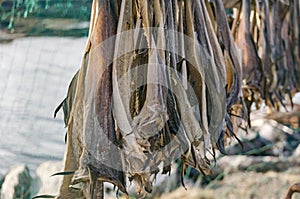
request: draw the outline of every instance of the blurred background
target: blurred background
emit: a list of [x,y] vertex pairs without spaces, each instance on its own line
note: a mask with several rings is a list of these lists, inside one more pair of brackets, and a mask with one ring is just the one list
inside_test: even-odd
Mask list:
[[0,174],[4,175],[12,165],[24,163],[32,170],[36,169],[38,165],[47,160],[62,160],[65,149],[64,137],[66,132],[61,113],[55,120],[53,114],[55,109],[65,97],[70,80],[79,68],[88,33],[90,13],[92,0],[3,0],[0,9],[0,123]]

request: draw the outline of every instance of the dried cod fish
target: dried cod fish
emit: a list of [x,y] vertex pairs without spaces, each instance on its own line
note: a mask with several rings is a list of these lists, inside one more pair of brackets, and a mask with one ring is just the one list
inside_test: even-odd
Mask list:
[[[225,154],[226,137],[236,137],[234,133],[237,127],[241,127],[241,117],[248,122],[252,104],[259,105],[263,99],[268,106],[284,106],[284,95],[293,93],[299,89],[299,39],[299,24],[300,6],[298,1],[254,1],[246,0],[236,1],[180,0],[176,1],[166,0],[101,0],[94,0],[93,5],[89,37],[81,68],[70,84],[67,97],[59,106],[55,113],[63,107],[67,128],[67,149],[64,169],[69,175],[65,176],[58,198],[103,198],[103,182],[110,182],[126,194],[126,177],[137,185],[138,197],[144,197],[144,191],[151,192],[153,182],[160,170],[164,174],[170,173],[172,161],[181,159],[182,171],[182,180],[187,164],[206,174],[211,174],[209,154],[214,154],[215,147]],[[232,26],[228,23],[225,8],[240,9]],[[78,183],[82,184],[81,191],[73,190],[68,187]]]

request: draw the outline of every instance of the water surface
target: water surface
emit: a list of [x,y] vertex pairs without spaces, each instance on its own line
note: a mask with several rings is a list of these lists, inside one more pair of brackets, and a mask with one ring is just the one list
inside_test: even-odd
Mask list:
[[4,44],[0,44],[0,174],[5,174],[10,166],[17,164],[26,163],[32,171],[41,163],[48,160],[62,160],[64,155],[65,148],[64,137],[66,130],[62,118],[62,113],[58,114],[57,119],[53,119],[53,113],[58,104],[62,101],[66,94],[69,82],[80,66],[82,56],[84,48],[86,42],[86,38],[35,37],[17,39],[10,43]]

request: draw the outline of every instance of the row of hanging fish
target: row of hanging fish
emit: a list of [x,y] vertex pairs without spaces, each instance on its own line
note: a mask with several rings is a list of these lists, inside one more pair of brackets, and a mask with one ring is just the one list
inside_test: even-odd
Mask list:
[[243,65],[243,80],[245,81],[244,98],[249,103],[249,107],[254,102],[259,106],[263,100],[266,105],[274,110],[280,110],[281,106],[285,107],[286,96],[289,96],[290,103],[292,103],[292,95],[299,90],[300,86],[299,75],[300,77],[300,45],[299,40],[300,34],[299,30],[300,26],[300,2],[296,0],[278,0],[274,1],[264,0],[257,0],[253,1],[247,0],[243,0],[239,6],[239,10],[233,24],[232,31],[236,42],[242,53]]
[[[211,163],[215,155],[215,149],[225,152],[226,137],[235,137],[236,118],[243,118],[248,121],[252,102],[259,104],[262,99],[270,106],[277,107],[278,102],[283,103],[284,93],[290,94],[299,88],[299,17],[299,1],[284,2],[263,0],[254,2],[243,0],[233,4],[220,0],[209,2],[205,0],[94,0],[92,10],[89,37],[80,69],[71,82],[67,97],[57,109],[63,108],[67,129],[67,150],[65,158],[65,175],[58,198],[103,198],[103,182],[111,182],[123,193],[127,193],[126,177],[137,185],[137,193],[151,192],[153,182],[158,173],[168,174],[171,170],[171,164],[178,158],[181,162],[183,175],[187,164],[197,169],[207,176],[211,173]],[[228,8],[233,6],[239,9],[232,23],[230,23],[224,5]]]

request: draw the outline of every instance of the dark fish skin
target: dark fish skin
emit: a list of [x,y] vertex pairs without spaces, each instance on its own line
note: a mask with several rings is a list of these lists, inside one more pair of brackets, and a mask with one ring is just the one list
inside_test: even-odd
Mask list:
[[[119,142],[117,139],[115,128],[114,121],[112,114],[112,102],[111,98],[112,94],[112,65],[105,70],[105,71],[101,79],[98,90],[97,102],[96,111],[98,113],[97,117],[99,122],[99,124],[103,131],[105,135],[111,142],[104,144],[100,144],[98,150],[100,155],[101,153],[106,154],[107,162],[109,161],[110,156],[109,151],[114,147],[110,145],[118,146]],[[115,185],[119,187],[122,192],[126,193],[125,185],[126,187],[125,174],[121,171],[119,171],[112,168],[107,167],[104,170],[105,164],[100,167],[95,168],[95,172],[99,178],[104,179],[104,181],[112,181]],[[119,155],[118,153],[114,153],[113,156]],[[113,157],[121,160],[121,157]],[[109,173],[111,175],[106,175]],[[117,164],[119,163],[114,163]]]
[[[231,66],[227,66],[227,79],[228,83],[231,78],[230,82],[232,82],[232,86],[229,88],[227,101],[227,109],[229,110],[230,107],[234,104],[238,102],[240,97],[240,89],[242,85],[242,64],[239,59],[240,59],[238,49],[234,41],[234,39],[227,21],[226,18],[225,10],[223,5],[222,0],[216,0],[216,8],[215,12],[219,14],[217,15],[216,16],[216,20],[221,33],[222,41],[223,45],[224,43],[224,50],[228,52],[229,58],[231,62]],[[227,85],[230,86],[230,84]]]
[[[103,65],[106,57],[102,57],[102,59],[99,63],[102,68],[103,72],[101,77],[96,77],[98,80],[98,89],[95,96],[95,110],[100,128],[104,131],[102,135],[99,130],[99,134],[89,134],[90,132],[85,131],[86,135],[81,132],[73,132],[72,126],[73,126],[72,118],[68,125],[68,139],[67,143],[68,147],[66,158],[65,170],[77,170],[74,176],[65,176],[61,189],[59,198],[78,198],[81,194],[73,191],[67,187],[72,183],[76,183],[83,182],[83,188],[82,192],[85,197],[99,198],[103,198],[103,182],[106,181],[115,184],[122,192],[126,193],[125,184],[125,177],[123,171],[118,171],[112,168],[105,166],[107,162],[111,161],[112,157],[116,158],[117,153],[110,154],[111,145],[117,144],[117,141],[111,105],[112,86],[111,72],[112,74],[112,66]],[[86,74],[91,66],[90,58],[94,55],[95,50],[98,50],[101,42],[116,34],[117,18],[118,14],[114,12],[118,9],[118,7],[115,1],[100,1],[94,5],[98,6],[99,11],[97,17],[93,21],[93,30],[91,30],[89,40],[81,69],[78,75],[78,81],[75,75],[75,79],[77,83],[76,87],[77,93],[74,98],[82,96],[85,91]],[[99,145],[95,152],[96,156],[101,155],[103,163],[96,161],[93,156],[88,156],[82,153],[82,146],[95,148],[83,139],[85,137],[96,136],[92,139],[96,140],[103,135],[109,139],[111,142],[104,143]],[[79,110],[73,110],[76,108],[80,108],[80,106],[73,107],[71,102],[69,106],[68,114],[65,114],[66,120],[68,120],[70,112]],[[105,50],[100,56],[109,52],[113,53],[113,47],[99,50]],[[68,97],[64,104],[69,101],[73,102],[73,96],[68,94]],[[72,83],[69,90],[73,95]],[[85,171],[89,172],[90,180],[88,180],[88,177]]]
[[[105,68],[101,77],[99,77],[98,90],[95,96],[96,112],[98,121],[101,129],[110,142],[106,143],[99,144],[97,148],[96,156],[102,157],[100,162],[89,160],[91,161],[88,165],[90,172],[90,174],[97,185],[92,188],[90,194],[95,195],[102,191],[103,187],[101,185],[105,180],[112,183],[119,187],[122,192],[126,193],[125,184],[125,177],[123,172],[107,167],[105,163],[112,162],[112,158],[121,160],[121,157],[114,157],[121,154],[115,153],[111,154],[110,150],[118,144],[115,128],[114,121],[112,114],[112,102],[111,98],[112,94],[112,65],[106,66],[105,65],[101,67]],[[95,46],[99,45],[103,41],[116,34],[117,20],[117,14],[114,9],[117,9],[113,5],[115,1],[99,1],[99,14],[93,34],[94,34],[94,44]],[[109,48],[103,50],[113,53],[113,45],[110,50]],[[99,184],[98,179],[102,179],[100,181],[101,184]],[[121,164],[117,162],[116,162],[115,164]],[[101,58],[105,60],[105,57]]]
[[[263,100],[272,110],[285,107],[285,95],[292,99],[293,94],[300,89],[300,51],[299,36],[300,12],[299,1],[290,0],[288,5],[281,0],[217,0],[213,1],[205,0],[152,0],[94,0],[93,4],[89,37],[84,54],[81,68],[70,83],[67,96],[55,111],[55,116],[62,107],[64,114],[64,121],[68,129],[66,138],[67,146],[64,172],[57,173],[65,176],[57,198],[103,198],[103,182],[110,182],[127,196],[126,177],[137,185],[137,196],[141,197],[153,190],[153,181],[163,165],[162,174],[170,174],[172,161],[181,158],[181,175],[182,185],[187,164],[206,175],[211,175],[211,160],[207,159],[209,153],[216,162],[215,149],[226,155],[228,151],[226,147],[227,139],[234,138],[242,145],[234,132],[239,128],[246,131],[250,125],[250,113],[254,104],[258,109]],[[229,23],[225,8],[234,8],[239,9],[233,24]],[[70,189],[69,185],[73,185],[82,182],[81,190]],[[107,41],[111,41],[108,45],[102,46]],[[117,34],[125,36],[114,38]],[[135,34],[124,34],[130,31]]]
[[241,50],[242,55],[243,67],[243,79],[245,79],[247,84],[248,85],[252,86],[253,85],[257,87],[257,88],[261,88],[262,72],[260,59],[257,53],[257,50],[252,36],[250,30],[250,21],[251,1],[249,0],[242,0],[242,13],[240,23],[238,29],[236,41],[237,44]]

